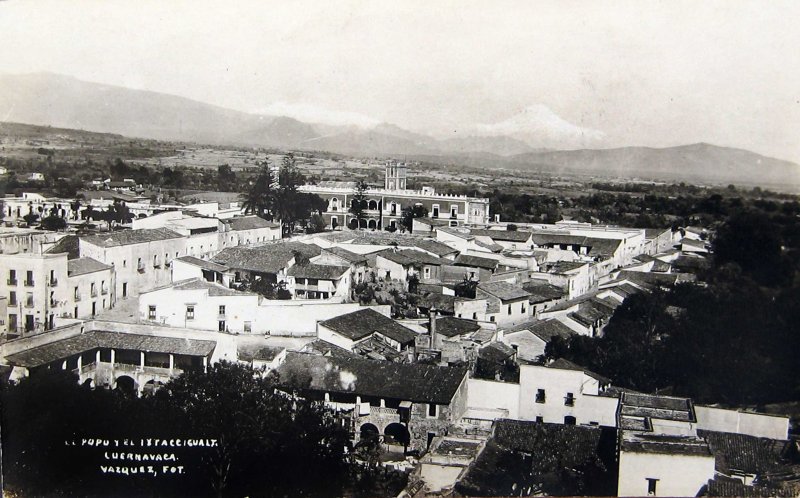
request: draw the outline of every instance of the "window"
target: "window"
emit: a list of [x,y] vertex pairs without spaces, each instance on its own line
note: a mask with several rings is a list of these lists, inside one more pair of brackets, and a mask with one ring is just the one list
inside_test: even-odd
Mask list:
[[17,305],[17,295],[15,291],[11,291],[9,297],[9,304],[10,306],[14,306]]
[[477,314],[475,311],[472,315],[472,319],[475,320],[477,320]]
[[309,278],[308,280],[307,278],[308,285],[318,285],[318,279]]
[[489,320],[491,322],[495,322],[495,317],[496,316],[492,315]]
[[52,286],[56,286],[57,284],[57,280],[55,276],[55,271],[51,269],[50,274],[49,285]]
[[573,393],[569,392],[571,393],[567,393],[566,397],[564,402],[565,406],[574,406],[575,399]]
[[537,389],[536,397],[535,399],[536,403],[545,403],[546,397],[545,390],[543,389]]
[[156,320],[156,306],[154,305],[149,305],[148,308],[148,319],[151,320]]
[[187,305],[186,308],[186,319],[188,320],[192,320],[194,319],[194,315],[195,309],[194,305]]
[[29,308],[33,308],[34,306],[34,300],[33,293],[27,293],[26,296],[25,303],[25,307]]
[[430,268],[429,267],[425,267],[423,271],[424,277],[425,279],[429,279],[431,274]]
[[160,263],[158,259],[158,255],[154,255],[153,258],[153,266],[156,267],[160,267]]
[[123,268],[126,268],[127,266],[127,260],[123,260]]
[[536,416],[535,418],[535,422],[538,423],[543,423],[543,417],[541,416]]
[[97,292],[95,283],[91,281],[90,286],[90,293],[91,297],[95,297],[97,296]]
[[34,284],[33,271],[28,271],[26,272],[26,276],[25,283],[24,281],[25,286],[34,286]]
[[386,271],[385,278],[388,280],[392,279],[391,278],[391,273],[390,271]]
[[650,496],[656,496],[657,488],[657,483],[660,479],[652,478],[646,478],[648,484],[648,488],[647,495]]
[[524,301],[521,305],[521,313],[525,314],[526,312],[526,307]]
[[295,283],[298,285],[305,285],[306,281],[306,279],[302,278],[295,278]]
[[512,305],[509,304],[507,307],[507,314],[510,315],[512,314]]
[[144,272],[145,268],[141,258],[138,258],[137,264],[137,268],[139,272]]
[[17,285],[16,271],[14,270],[9,270],[9,277],[7,283],[9,285]]
[[221,332],[225,332],[226,330],[226,322],[223,320],[219,320],[218,323],[218,331]]
[[576,418],[573,416],[565,416],[564,419],[564,425],[576,425]]
[[439,216],[439,208],[440,210],[439,204],[433,204],[432,209],[432,217],[434,218],[438,218]]
[[437,418],[438,416],[438,405],[433,403],[429,403],[428,405],[427,416],[429,418]]
[[245,333],[249,333],[252,332],[252,322],[248,321],[245,321],[244,324],[244,331]]
[[224,305],[219,305],[218,314],[221,316],[225,316],[226,312],[226,306]]

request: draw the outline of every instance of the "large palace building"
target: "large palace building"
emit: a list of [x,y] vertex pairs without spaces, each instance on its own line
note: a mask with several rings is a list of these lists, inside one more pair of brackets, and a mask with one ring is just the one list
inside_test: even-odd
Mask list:
[[[427,209],[429,219],[440,220],[450,226],[460,226],[466,224],[487,224],[489,220],[489,200],[485,198],[477,198],[460,195],[437,194],[432,187],[425,187],[421,190],[407,190],[407,164],[394,161],[390,161],[386,163],[384,188],[370,188],[365,192],[366,197],[364,208],[365,219],[361,219],[361,228],[384,229],[393,226],[399,228],[403,208],[420,205]],[[328,202],[327,210],[323,214],[326,224],[332,228],[343,226],[356,229],[356,221],[349,209],[356,191],[356,182],[328,182],[299,187],[301,191],[317,194]]]

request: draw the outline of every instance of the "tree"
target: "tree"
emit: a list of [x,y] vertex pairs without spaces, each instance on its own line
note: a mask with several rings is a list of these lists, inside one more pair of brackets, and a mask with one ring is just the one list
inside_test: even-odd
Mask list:
[[323,217],[319,214],[313,214],[310,219],[306,230],[308,234],[309,233],[320,233],[324,231],[326,227],[326,223]]
[[271,221],[275,219],[274,210],[274,199],[273,192],[275,185],[275,180],[269,160],[264,160],[260,165],[259,173],[244,198],[243,207],[246,213],[253,214]]
[[456,297],[462,297],[467,298],[474,299],[475,297],[478,281],[469,278],[465,276],[462,282],[457,283],[454,288]]
[[354,218],[354,226],[350,228],[360,228],[362,225],[361,221],[366,219],[365,210],[367,206],[367,197],[366,192],[368,189],[368,185],[363,180],[359,180],[356,185],[355,190],[352,196],[351,203],[349,210],[350,214],[352,214]]
[[24,218],[23,219],[29,227],[33,225],[39,218],[39,214],[33,213],[35,212],[31,212],[22,217]]
[[413,232],[413,220],[416,218],[423,218],[428,216],[428,211],[426,207],[422,205],[416,205],[404,208],[402,211],[401,223],[401,227],[411,233]]
[[236,183],[236,175],[228,164],[224,164],[219,166],[217,172],[217,189],[220,191],[231,191],[235,189]]
[[40,226],[42,229],[52,231],[64,230],[67,226],[67,222],[62,218],[54,215],[50,215],[42,219]]

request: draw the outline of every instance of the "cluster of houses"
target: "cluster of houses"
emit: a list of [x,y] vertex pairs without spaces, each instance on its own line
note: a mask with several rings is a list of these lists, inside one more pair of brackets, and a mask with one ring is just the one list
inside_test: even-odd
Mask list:
[[[367,229],[352,230],[347,207],[353,188],[325,185],[306,188],[326,194],[328,232],[282,240],[280,226],[252,216],[230,216],[216,207],[163,210],[133,220],[129,229],[59,237],[11,227],[1,234],[0,316],[5,339],[0,347],[0,360],[13,380],[47,369],[72,370],[86,385],[144,393],[155,389],[176,375],[224,360],[244,363],[279,375],[281,390],[323,403],[342,414],[356,445],[375,442],[385,451],[407,455],[413,466],[405,495],[440,494],[478,495],[591,494],[641,496],[795,495],[800,491],[799,442],[789,437],[789,418],[694,404],[693,400],[618,389],[609,379],[563,359],[544,362],[544,348],[556,338],[600,335],[615,309],[631,295],[694,280],[681,261],[704,258],[690,231],[646,230],[566,222],[530,225],[489,221],[487,200],[405,190],[405,166],[388,163],[384,188],[367,191]],[[419,202],[426,206],[429,216],[415,219],[413,233],[385,230],[399,223],[399,210]]]

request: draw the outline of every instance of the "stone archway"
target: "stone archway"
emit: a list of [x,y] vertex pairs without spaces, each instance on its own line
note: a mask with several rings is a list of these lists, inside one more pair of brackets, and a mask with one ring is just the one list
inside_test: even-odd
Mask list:
[[164,385],[163,382],[153,379],[151,379],[142,387],[143,393],[147,393],[152,394]]
[[384,441],[390,445],[401,446],[405,449],[410,443],[410,433],[405,425],[396,422],[388,425],[384,431]]
[[373,229],[373,230],[377,228],[377,224],[376,220],[370,219],[367,226],[369,229]]
[[366,440],[375,439],[380,436],[380,432],[377,426],[371,423],[365,423],[360,426],[359,432],[359,440]]
[[122,375],[115,380],[115,389],[126,394],[136,395],[137,391],[137,386],[135,380],[131,377],[126,375]]
[[367,220],[365,219],[360,219],[362,220],[358,220],[359,226],[359,228],[367,228]]

